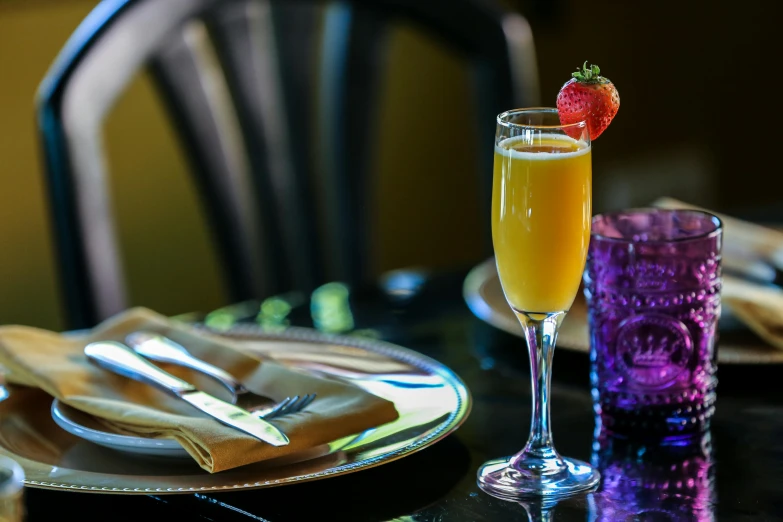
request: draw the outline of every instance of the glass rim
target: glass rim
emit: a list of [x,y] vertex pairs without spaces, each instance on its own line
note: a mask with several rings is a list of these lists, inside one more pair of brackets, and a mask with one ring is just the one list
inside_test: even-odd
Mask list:
[[[602,213],[595,215],[591,220],[591,237],[602,241],[619,243],[657,245],[692,242],[706,239],[710,239],[722,234],[723,230],[723,222],[719,217],[709,212],[701,210],[684,208],[674,208],[640,207]],[[711,231],[673,239],[641,241],[635,241],[631,239],[623,238],[611,237],[595,232],[595,226],[596,220],[600,218],[611,217],[634,214],[651,214],[653,213],[684,213],[693,214],[708,218],[715,224],[715,228]]]
[[497,124],[510,129],[517,128],[522,129],[526,128],[531,129],[560,129],[577,128],[582,129],[586,128],[587,124],[586,120],[582,120],[574,123],[554,125],[526,124],[519,124],[506,120],[512,116],[527,113],[538,113],[559,114],[558,108],[549,107],[531,107],[529,108],[520,108],[508,110],[501,113],[496,117]]

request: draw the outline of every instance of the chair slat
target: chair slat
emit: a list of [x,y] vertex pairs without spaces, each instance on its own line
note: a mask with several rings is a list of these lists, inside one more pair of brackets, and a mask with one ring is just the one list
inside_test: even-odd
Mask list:
[[380,102],[387,61],[389,19],[381,13],[372,9],[360,6],[355,8],[351,20],[347,58],[347,70],[344,79],[344,117],[336,131],[344,133],[341,168],[348,185],[347,194],[347,218],[350,223],[344,223],[351,236],[347,237],[349,255],[347,263],[354,282],[361,282],[368,278],[369,258],[373,209],[370,208],[373,180],[370,172],[375,151],[376,140],[380,127],[378,118],[380,111]]
[[308,258],[311,280],[299,281],[295,287],[301,290],[308,290],[321,283],[325,276],[322,248],[319,238],[316,202],[321,198],[313,186],[314,170],[317,160],[315,156],[316,145],[317,114],[315,109],[319,55],[320,33],[323,9],[319,2],[271,2],[272,21],[278,58],[280,79],[284,95],[283,101],[289,135],[291,165],[294,171],[299,197],[297,215],[302,217],[303,237],[307,246],[300,257]]
[[272,282],[259,267],[265,267],[263,245],[265,236],[254,195],[255,191],[248,157],[237,117],[223,73],[210,46],[208,34],[202,21],[191,21],[180,31],[172,36],[152,62],[152,69],[158,85],[176,122],[176,127],[184,141],[204,200],[211,215],[215,237],[223,254],[224,267],[233,299],[247,299],[267,292]]
[[307,225],[309,216],[308,206],[304,200],[303,180],[299,178],[292,159],[298,143],[291,140],[296,134],[291,125],[296,125],[286,115],[285,95],[281,81],[277,45],[269,1],[251,1],[237,3],[222,10],[215,19],[212,29],[220,56],[226,70],[245,136],[245,141],[258,185],[258,195],[264,219],[276,228],[275,251],[280,263],[279,281],[283,286],[306,289],[313,288],[315,284],[313,238]]
[[384,53],[387,39],[387,21],[381,14],[365,7],[354,8],[349,3],[341,2],[327,7],[324,19],[318,105],[319,139],[317,181],[320,197],[320,211],[323,218],[322,236],[328,276],[332,279],[352,283],[360,283],[367,275],[370,214],[368,207],[370,177],[368,171],[371,161],[374,135],[378,128],[376,122],[377,106],[381,77],[385,69]]
[[347,53],[352,13],[350,5],[342,1],[328,5],[325,12],[321,43],[321,56],[317,108],[318,113],[317,156],[314,184],[319,195],[318,209],[320,213],[320,233],[324,255],[324,264],[328,277],[345,281],[351,279],[351,268],[348,259],[350,255],[350,230],[354,227],[350,220],[348,195],[349,183],[345,176],[344,133],[341,129],[345,102],[344,79],[347,72]]

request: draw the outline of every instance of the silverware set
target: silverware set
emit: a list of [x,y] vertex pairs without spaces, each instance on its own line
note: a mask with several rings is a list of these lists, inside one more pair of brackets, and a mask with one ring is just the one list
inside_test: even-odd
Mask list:
[[[252,413],[258,414],[262,417],[267,418],[274,412],[274,416],[300,411],[314,400],[316,394],[308,394],[301,396],[289,397],[277,404],[267,397],[256,394],[249,390],[233,376],[220,368],[199,359],[188,352],[186,348],[170,339],[152,332],[140,331],[128,335],[125,340],[127,345],[133,348],[135,352],[149,360],[177,365],[198,371],[214,379],[226,388],[232,396],[232,403]],[[268,409],[274,406],[274,410]]]
[[[287,445],[290,439],[268,420],[303,411],[316,397],[316,393],[288,397],[278,402],[250,391],[232,375],[217,367],[195,357],[184,347],[168,338],[151,332],[141,331],[130,334],[125,340],[127,345],[113,341],[104,341],[92,343],[85,347],[85,355],[94,363],[117,374],[152,385],[181,399],[221,422],[275,446]],[[164,362],[192,369],[211,377],[228,389],[232,397],[230,403],[217,398],[199,390],[193,385],[163,370],[149,361]]]

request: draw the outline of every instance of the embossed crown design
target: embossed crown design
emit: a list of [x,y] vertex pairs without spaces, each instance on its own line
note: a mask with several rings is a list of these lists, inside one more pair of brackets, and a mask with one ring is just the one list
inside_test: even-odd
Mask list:
[[667,282],[677,274],[679,270],[675,263],[670,260],[656,260],[642,259],[634,263],[630,264],[624,268],[625,275],[634,281],[637,288],[657,288],[666,286]]
[[646,336],[634,335],[625,341],[634,366],[653,367],[657,367],[664,366],[671,363],[672,355],[681,349],[680,341],[667,336],[657,337],[649,334]]

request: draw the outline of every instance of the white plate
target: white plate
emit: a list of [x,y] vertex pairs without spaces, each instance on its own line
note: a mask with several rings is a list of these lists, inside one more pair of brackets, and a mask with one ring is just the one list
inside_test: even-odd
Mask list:
[[51,414],[56,424],[69,433],[76,436],[104,447],[123,452],[159,457],[176,458],[191,458],[186,450],[175,440],[140,437],[119,434],[108,431],[100,423],[90,416],[55,399],[52,403]]

